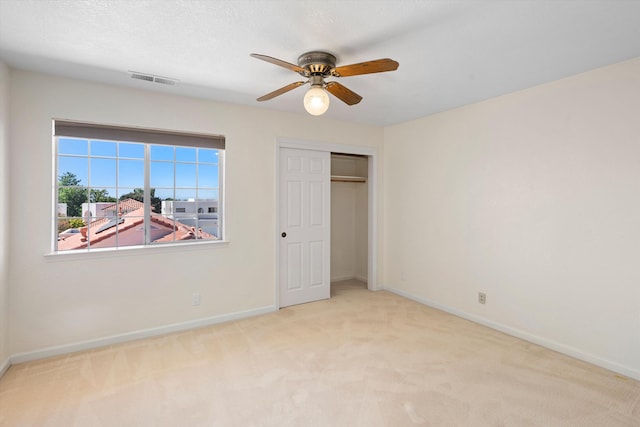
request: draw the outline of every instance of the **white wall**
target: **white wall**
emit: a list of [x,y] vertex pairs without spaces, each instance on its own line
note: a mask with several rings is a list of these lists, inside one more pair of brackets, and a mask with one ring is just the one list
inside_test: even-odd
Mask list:
[[[10,354],[9,339],[9,292],[8,253],[10,217],[6,213],[0,217],[0,340],[0,376],[7,367]],[[0,62],[0,200],[5,201],[10,200],[9,193],[9,182],[10,178],[9,167],[9,141],[8,137],[9,125],[9,84],[10,74],[9,69],[4,63]]]
[[[275,150],[277,137],[319,141],[335,144],[382,146],[383,129],[314,117],[304,114],[290,114],[142,91],[136,91],[22,71],[13,71],[11,88],[11,151],[12,228],[20,231],[12,234],[11,299],[11,353],[22,355],[53,347],[211,317],[273,308],[275,304]],[[226,246],[206,246],[184,249],[159,248],[107,255],[93,254],[47,257],[51,246],[52,176],[51,118],[60,118],[226,135],[226,236],[230,243]],[[191,307],[191,293],[201,293],[201,306]]]
[[[411,297],[436,305],[640,379],[640,58],[491,100],[385,129],[385,285]],[[478,305],[477,291],[487,292],[487,305]]]

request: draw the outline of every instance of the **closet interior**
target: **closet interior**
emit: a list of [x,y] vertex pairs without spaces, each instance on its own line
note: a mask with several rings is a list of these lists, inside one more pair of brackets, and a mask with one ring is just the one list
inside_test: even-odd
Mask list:
[[368,165],[369,157],[365,156],[337,153],[331,153],[331,282],[356,279],[366,284],[368,269]]

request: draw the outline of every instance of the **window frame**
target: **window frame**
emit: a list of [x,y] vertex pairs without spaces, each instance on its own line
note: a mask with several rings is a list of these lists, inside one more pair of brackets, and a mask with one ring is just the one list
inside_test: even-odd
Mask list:
[[[158,248],[159,247],[187,247],[195,245],[226,243],[225,218],[223,214],[225,208],[224,191],[226,138],[221,135],[155,129],[138,127],[110,125],[54,119],[52,123],[53,173],[52,187],[53,191],[52,236],[51,246],[52,254],[111,252],[122,250]],[[121,246],[117,244],[107,247],[88,247],[76,249],[58,249],[58,215],[59,185],[59,142],[60,138],[71,138],[92,141],[105,141],[119,143],[138,143],[143,146],[144,156],[142,160],[144,179],[144,231],[142,244],[128,245]],[[176,240],[159,243],[152,241],[150,232],[151,222],[150,172],[152,161],[150,153],[151,145],[163,145],[172,147],[174,151],[178,147],[217,150],[217,163],[218,173],[217,200],[219,213],[217,220],[217,239]],[[83,187],[87,187],[87,195],[93,188],[88,181]],[[174,180],[173,187],[174,195],[179,188]],[[119,152],[114,159],[117,163],[120,159]],[[89,162],[92,157],[89,152],[86,156]],[[200,163],[197,159],[194,163],[197,167]],[[197,191],[201,187],[197,185],[193,189]],[[172,164],[177,165],[175,156]],[[86,203],[91,203],[89,197]],[[172,216],[172,220],[179,221]]]

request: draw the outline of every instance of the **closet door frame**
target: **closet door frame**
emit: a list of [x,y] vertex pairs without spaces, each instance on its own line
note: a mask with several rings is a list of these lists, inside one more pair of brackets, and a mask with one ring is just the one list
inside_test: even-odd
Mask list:
[[287,138],[276,138],[276,184],[276,223],[274,231],[275,241],[276,291],[276,303],[279,309],[279,286],[277,286],[280,275],[279,268],[280,261],[278,247],[279,243],[280,191],[278,183],[280,174],[280,152],[281,148],[303,149],[336,153],[360,155],[368,157],[368,175],[367,179],[368,193],[368,227],[367,274],[367,289],[374,291],[381,289],[378,285],[377,274],[378,246],[378,211],[377,207],[378,179],[378,156],[376,147],[358,146],[328,143]]

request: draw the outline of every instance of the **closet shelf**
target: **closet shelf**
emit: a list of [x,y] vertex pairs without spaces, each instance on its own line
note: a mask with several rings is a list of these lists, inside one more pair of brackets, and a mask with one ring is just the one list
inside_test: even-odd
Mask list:
[[364,177],[358,176],[346,176],[332,175],[331,177],[331,181],[334,182],[351,182],[364,183],[368,180]]

